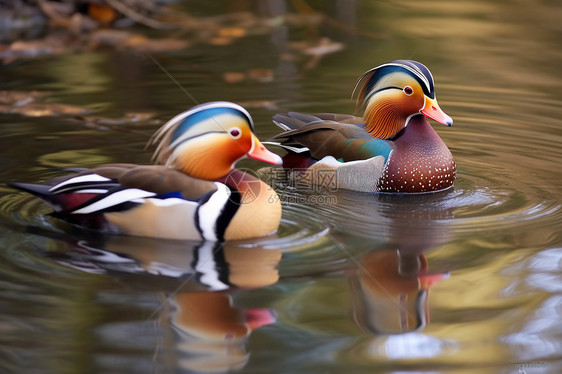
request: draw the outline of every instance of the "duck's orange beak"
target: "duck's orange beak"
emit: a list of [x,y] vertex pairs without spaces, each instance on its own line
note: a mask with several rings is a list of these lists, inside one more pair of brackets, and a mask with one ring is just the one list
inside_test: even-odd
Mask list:
[[248,153],[248,157],[258,160],[277,165],[282,165],[282,161],[281,157],[274,153],[268,150],[259,140],[253,133],[252,136],[252,149]]
[[425,100],[424,107],[420,111],[421,114],[438,122],[445,125],[450,126],[453,124],[453,119],[449,116],[444,113],[439,106],[436,99],[432,99],[426,96],[425,95]]

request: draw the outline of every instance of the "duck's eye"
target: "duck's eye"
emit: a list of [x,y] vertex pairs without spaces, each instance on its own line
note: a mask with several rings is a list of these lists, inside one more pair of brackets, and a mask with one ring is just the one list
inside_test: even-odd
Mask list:
[[241,130],[239,128],[235,127],[233,128],[231,128],[228,132],[230,136],[234,139],[236,139],[240,138],[241,134]]
[[413,94],[413,90],[412,87],[408,86],[406,86],[405,88],[404,86],[403,92],[407,95],[409,96]]

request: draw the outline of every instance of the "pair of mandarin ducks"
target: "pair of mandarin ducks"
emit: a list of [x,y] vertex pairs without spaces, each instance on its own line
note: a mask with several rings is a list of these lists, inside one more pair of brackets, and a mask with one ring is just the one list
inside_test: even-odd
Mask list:
[[210,102],[196,106],[172,118],[155,133],[150,142],[157,146],[153,157],[158,165],[109,164],[89,169],[72,169],[73,175],[51,179],[41,184],[9,183],[13,187],[28,192],[42,199],[54,209],[53,216],[73,224],[109,233],[176,239],[219,241],[252,238],[272,234],[278,229],[281,218],[281,205],[275,191],[261,180],[234,167],[238,160],[247,157],[277,165],[283,164],[286,170],[297,170],[312,183],[322,184],[322,179],[314,177],[315,173],[328,170],[336,174],[337,188],[357,191],[381,193],[424,193],[444,190],[453,186],[456,172],[454,159],[447,147],[428,122],[428,118],[451,127],[452,119],[439,108],[435,97],[433,76],[422,63],[409,60],[395,60],[370,69],[359,78],[356,84],[358,110],[364,110],[363,117],[340,114],[309,114],[293,112],[275,115],[272,120],[285,131],[263,143],[279,146],[288,152],[283,158],[267,150],[254,133],[254,125],[250,114],[241,106],[227,102]]

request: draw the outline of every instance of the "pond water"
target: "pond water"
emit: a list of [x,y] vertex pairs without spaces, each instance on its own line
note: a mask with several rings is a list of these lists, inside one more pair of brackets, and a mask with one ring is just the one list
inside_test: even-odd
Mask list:
[[[397,196],[297,189],[282,183],[274,184],[283,202],[283,222],[277,236],[239,243],[191,243],[124,237],[102,237],[76,232],[43,215],[50,209],[30,196],[0,185],[0,370],[4,373],[119,373],[218,372],[263,373],[562,373],[562,218],[561,189],[562,127],[561,76],[562,5],[556,2],[420,1],[383,2],[353,1],[310,2],[324,19],[311,15],[304,23],[283,21],[282,14],[308,10],[306,2],[268,1],[255,8],[245,2],[229,11],[249,10],[271,26],[221,42],[192,44],[181,51],[163,53],[116,50],[69,54],[10,63],[0,67],[0,90],[41,93],[37,107],[19,105],[1,115],[0,181],[38,182],[60,174],[59,167],[87,167],[109,162],[150,163],[145,143],[162,122],[197,103],[225,99],[245,106],[254,118],[258,135],[263,140],[279,132],[270,116],[285,111],[352,113],[355,106],[350,96],[357,77],[371,67],[390,60],[409,57],[428,65],[436,79],[436,94],[442,109],[456,121],[451,128],[432,123],[457,160],[458,176],[453,190],[429,195]],[[184,4],[194,15],[207,16],[223,13],[227,5],[193,1]],[[267,176],[260,163],[244,161],[239,166]],[[52,113],[58,104],[66,114]]]

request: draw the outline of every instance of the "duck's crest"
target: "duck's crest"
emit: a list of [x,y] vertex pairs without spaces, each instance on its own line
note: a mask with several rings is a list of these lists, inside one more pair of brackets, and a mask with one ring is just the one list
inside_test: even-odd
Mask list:
[[[241,106],[230,102],[222,101],[215,101],[195,106],[177,115],[163,125],[151,138],[148,143],[149,146],[158,144],[152,158],[157,164],[165,164],[173,150],[178,144],[186,140],[182,136],[188,130],[199,123],[222,114],[229,113],[243,117],[247,121],[251,128],[252,132],[254,131],[254,123],[249,113]],[[226,132],[226,128],[223,128],[220,123],[216,121],[216,127],[221,128]]]

